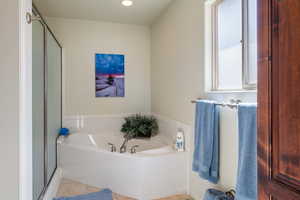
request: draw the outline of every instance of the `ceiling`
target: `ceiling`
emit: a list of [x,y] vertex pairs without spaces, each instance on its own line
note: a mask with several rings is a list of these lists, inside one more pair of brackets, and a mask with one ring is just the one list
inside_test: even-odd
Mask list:
[[66,18],[88,20],[97,20],[113,22],[131,24],[146,25],[150,25],[168,6],[173,0],[133,0],[134,4],[130,7],[124,7],[121,3],[122,0],[33,0],[35,4],[43,16],[49,17]]

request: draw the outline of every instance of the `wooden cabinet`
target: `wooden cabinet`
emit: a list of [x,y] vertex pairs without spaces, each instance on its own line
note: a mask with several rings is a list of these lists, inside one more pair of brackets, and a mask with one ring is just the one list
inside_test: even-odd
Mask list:
[[258,81],[258,156],[259,178],[259,200],[300,200],[300,0],[258,0],[258,22],[259,20],[258,47],[259,54]]

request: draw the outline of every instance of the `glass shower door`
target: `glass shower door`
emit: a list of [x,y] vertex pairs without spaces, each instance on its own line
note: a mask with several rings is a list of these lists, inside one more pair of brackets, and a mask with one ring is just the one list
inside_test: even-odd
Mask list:
[[47,183],[49,182],[56,168],[57,162],[57,156],[56,143],[59,131],[62,125],[62,83],[61,79],[62,75],[62,65],[61,61],[62,59],[61,55],[62,55],[61,48],[51,33],[47,29],[46,34],[46,67],[46,80],[47,84],[46,89],[47,93],[46,102],[46,108],[47,112],[46,119],[47,124],[46,139],[46,151]]
[[61,47],[57,41],[44,20],[40,17],[39,13],[33,5],[34,9],[33,12],[37,18],[41,19],[32,22],[32,104],[32,112],[33,122],[32,126],[33,136],[32,140],[33,144],[33,150],[32,154],[33,158],[33,183],[32,188],[33,196],[33,200],[37,200],[42,199],[45,191],[50,182],[53,175],[56,169],[57,163],[57,139],[62,123],[62,51]]
[[45,185],[45,170],[44,147],[45,149],[44,136],[44,125],[45,121],[44,119],[45,111],[44,106],[45,92],[44,88],[45,84],[44,73],[44,28],[42,24],[38,21],[34,21],[32,25],[32,34],[33,38],[32,49],[32,104],[33,102],[32,111],[32,115],[33,121],[32,128],[33,133],[32,137],[33,147],[33,182],[33,200],[37,200],[42,193],[44,189]]

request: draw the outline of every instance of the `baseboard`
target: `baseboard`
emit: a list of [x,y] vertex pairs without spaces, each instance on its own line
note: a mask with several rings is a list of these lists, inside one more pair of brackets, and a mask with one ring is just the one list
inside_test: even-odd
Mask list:
[[63,172],[61,168],[57,168],[57,169],[47,190],[44,196],[43,200],[53,200],[53,198],[55,198],[61,181],[63,174]]

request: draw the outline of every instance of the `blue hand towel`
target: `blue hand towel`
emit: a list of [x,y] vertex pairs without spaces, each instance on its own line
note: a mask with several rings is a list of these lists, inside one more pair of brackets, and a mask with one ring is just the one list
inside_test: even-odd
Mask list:
[[240,104],[238,107],[238,115],[239,137],[239,155],[237,180],[236,193],[236,200],[257,200],[257,139],[257,116],[256,118],[257,104]]
[[101,190],[103,191],[88,194],[71,197],[67,197],[55,198],[52,200],[111,200],[113,199],[112,195],[112,191],[108,189]]
[[211,182],[216,184],[219,179],[219,109],[215,103],[216,102],[202,100],[197,103],[196,108],[195,133],[195,145],[193,163],[193,171],[198,172],[199,176]]

